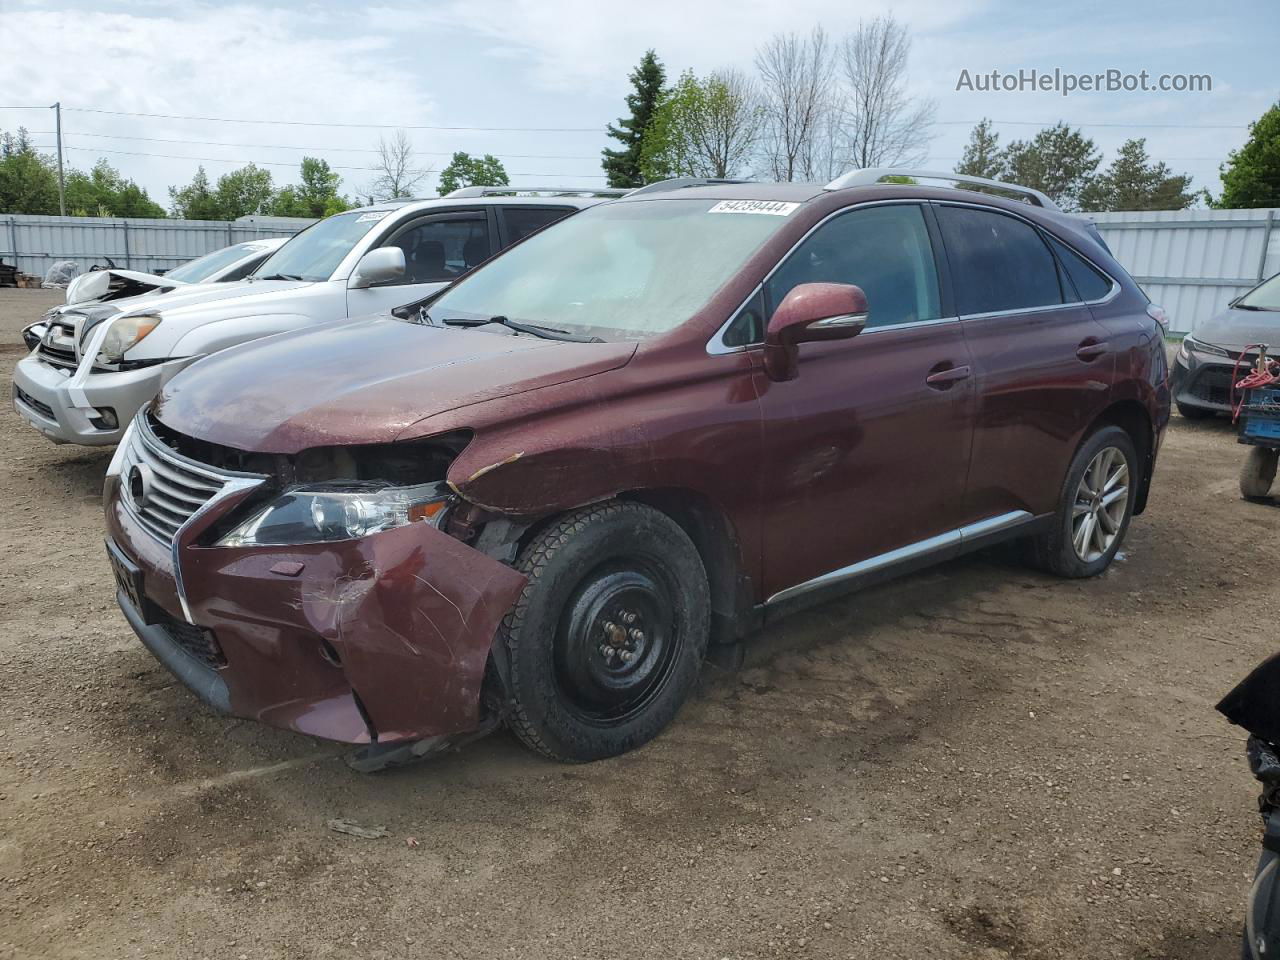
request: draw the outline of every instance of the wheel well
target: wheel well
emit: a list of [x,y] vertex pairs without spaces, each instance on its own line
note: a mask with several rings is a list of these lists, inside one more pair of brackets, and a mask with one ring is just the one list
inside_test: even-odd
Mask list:
[[661,511],[682,527],[697,549],[707,573],[711,599],[712,625],[711,643],[728,643],[740,637],[750,628],[750,614],[754,606],[750,580],[743,566],[739,544],[733,525],[722,509],[707,496],[683,489],[646,489],[621,493],[618,498],[643,503]]
[[1145,509],[1152,474],[1153,458],[1153,429],[1150,417],[1145,407],[1136,400],[1122,400],[1105,409],[1084,434],[1086,438],[1103,425],[1116,425],[1129,434],[1134,443],[1142,469],[1134,510],[1136,515]]

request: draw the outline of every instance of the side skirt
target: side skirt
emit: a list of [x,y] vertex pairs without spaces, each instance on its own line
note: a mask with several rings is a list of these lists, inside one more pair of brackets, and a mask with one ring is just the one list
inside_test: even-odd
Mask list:
[[780,591],[772,596],[759,609],[766,623],[791,613],[835,598],[957,557],[991,545],[1043,532],[1053,523],[1054,514],[1035,516],[1026,511],[1014,511],[981,521],[866,559]]

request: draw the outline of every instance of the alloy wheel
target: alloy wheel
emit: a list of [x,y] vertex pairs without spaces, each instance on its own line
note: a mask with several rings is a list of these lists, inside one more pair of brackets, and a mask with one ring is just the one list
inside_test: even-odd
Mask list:
[[1088,564],[1103,557],[1111,549],[1120,533],[1129,506],[1129,465],[1122,451],[1115,447],[1104,447],[1093,457],[1083,475],[1077,488],[1072,510],[1072,540],[1077,556]]

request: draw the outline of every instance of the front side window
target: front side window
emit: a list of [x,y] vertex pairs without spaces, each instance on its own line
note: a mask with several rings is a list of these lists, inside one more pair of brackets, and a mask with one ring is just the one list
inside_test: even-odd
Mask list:
[[405,254],[406,271],[403,284],[451,281],[487,259],[491,251],[487,218],[481,213],[469,214],[450,214],[428,218],[411,224],[392,238],[386,245],[400,247]]
[[256,276],[265,279],[292,279],[318,282],[328,280],[338,266],[364,236],[386,218],[393,211],[369,211],[339,214],[320,221],[297,234],[273,254],[257,271]]
[[937,273],[932,248],[921,208],[914,204],[894,204],[853,210],[823,224],[794,251],[765,284],[767,308],[772,312],[792,288],[800,283],[825,282],[856,284],[865,293],[869,307],[868,328],[937,319],[941,316]]
[[1024,221],[999,213],[965,207],[939,205],[936,210],[953,277],[958,309],[963,316],[1034,308],[1064,303],[1064,299],[1054,256],[1036,230]]
[[480,319],[501,315],[513,320],[607,340],[641,340],[669,332],[690,319],[743,265],[762,243],[783,225],[792,211],[784,203],[785,215],[743,211],[748,204],[672,198],[600,204],[568,218],[554,228],[537,233],[457,283],[429,306],[435,320]]

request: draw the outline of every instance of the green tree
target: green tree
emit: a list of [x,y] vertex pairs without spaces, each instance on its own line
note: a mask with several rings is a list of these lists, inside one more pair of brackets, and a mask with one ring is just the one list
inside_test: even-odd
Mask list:
[[1165,162],[1152,163],[1145,149],[1145,138],[1135,138],[1125,142],[1106,171],[1087,184],[1081,193],[1081,209],[1089,211],[1144,210],[1166,210],[1185,209],[1195,201],[1196,195],[1187,190],[1192,178],[1188,175],[1173,175]]
[[1092,140],[1083,136],[1079,130],[1072,130],[1064,123],[1060,122],[1054,126],[1042,129],[1030,141],[1013,141],[1005,152],[1007,178],[1019,184],[1041,190],[1065,210],[1079,210],[1083,191],[1095,175],[1102,158]]
[[607,125],[607,135],[622,144],[620,149],[603,149],[602,166],[612,187],[633,187],[643,185],[645,180],[641,170],[641,161],[644,139],[663,93],[665,82],[665,70],[654,50],[649,49],[629,77],[634,91],[626,96],[626,102],[630,115],[619,120],[617,125]]
[[992,120],[983,118],[972,130],[961,161],[955,168],[956,173],[998,180],[1005,176],[1006,160],[1003,152],[999,146],[999,135],[992,130]]
[[736,175],[746,163],[757,141],[762,121],[762,112],[754,84],[740,72],[731,70],[714,72],[701,81],[687,69],[673,87],[664,92],[643,139],[640,163],[641,177],[648,182],[676,176],[723,178]]
[[58,186],[55,162],[53,158],[36,150],[25,128],[19,128],[15,135],[8,132],[0,133],[0,213],[31,214],[48,214],[55,215],[59,213]]
[[223,214],[222,219],[233,220],[243,216],[266,213],[269,209],[274,193],[271,173],[250,162],[244,167],[219,177],[216,189],[216,195]]
[[300,168],[300,180],[298,184],[284,187],[276,194],[271,203],[271,213],[278,216],[321,218],[351,208],[347,198],[337,192],[342,178],[322,159],[304,156]]
[[228,219],[224,214],[220,201],[211,186],[207,172],[201,164],[189,185],[179,188],[169,187],[171,213],[177,218],[201,220],[217,220]]
[[88,174],[74,170],[65,175],[65,189],[67,209],[75,215],[92,216],[163,218],[166,214],[164,208],[154,202],[145,191],[133,181],[127,179],[104,159],[100,159]]
[[1250,138],[1241,148],[1230,153],[1228,159],[1220,168],[1223,185],[1223,194],[1213,205],[1220,208],[1249,208],[1280,207],[1280,101],[1270,107],[1261,117],[1250,126]]
[[481,157],[473,157],[465,152],[455,152],[449,164],[441,171],[438,188],[441,196],[466,186],[505,186],[509,184],[508,176],[501,161],[489,153]]

